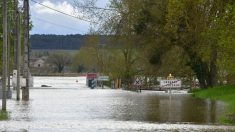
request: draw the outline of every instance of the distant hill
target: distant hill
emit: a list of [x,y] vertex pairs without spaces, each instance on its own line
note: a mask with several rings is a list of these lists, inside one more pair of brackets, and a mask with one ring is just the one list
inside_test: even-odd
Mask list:
[[87,35],[82,35],[78,34],[76,35],[31,35],[30,37],[31,49],[37,49],[54,50],[77,50],[81,48],[85,43],[85,41],[87,37]]

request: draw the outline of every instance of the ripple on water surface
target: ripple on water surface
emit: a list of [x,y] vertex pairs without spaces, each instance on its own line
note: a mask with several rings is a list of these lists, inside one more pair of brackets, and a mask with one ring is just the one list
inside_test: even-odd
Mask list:
[[[8,101],[8,110],[11,112],[9,121],[0,122],[0,131],[19,131],[48,132],[52,131],[61,132],[67,131],[76,132],[95,132],[99,131],[106,132],[147,132],[156,131],[169,132],[171,131],[176,132],[180,131],[185,132],[197,131],[195,132],[220,131],[224,132],[231,131],[235,131],[235,127],[231,126],[201,125],[204,124],[215,124],[219,122],[220,117],[225,111],[225,106],[222,102],[218,102],[207,100],[202,100],[194,98],[189,95],[175,95],[169,96],[168,94],[143,91],[142,93],[138,93],[120,90],[97,89],[93,90],[90,89],[85,86],[85,77],[35,77],[34,79],[36,89],[30,89],[30,102],[24,102],[22,101],[18,102],[13,99]],[[53,86],[47,89],[43,89],[37,88],[44,84]]]

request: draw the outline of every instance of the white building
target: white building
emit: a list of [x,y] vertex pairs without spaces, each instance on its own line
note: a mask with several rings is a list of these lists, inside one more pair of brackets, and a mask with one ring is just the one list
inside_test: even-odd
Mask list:
[[37,68],[44,67],[45,63],[45,61],[43,59],[39,58],[35,59],[33,59],[32,62],[31,62],[33,67]]

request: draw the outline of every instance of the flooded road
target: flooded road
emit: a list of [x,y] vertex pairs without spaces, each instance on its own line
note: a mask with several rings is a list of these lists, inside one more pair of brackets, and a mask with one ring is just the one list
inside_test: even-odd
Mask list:
[[[221,116],[226,112],[226,106],[221,102],[216,102],[208,100],[202,100],[194,98],[187,94],[176,94],[169,97],[169,94],[163,93],[144,91],[141,93],[132,92],[120,90],[100,89],[91,90],[85,86],[85,77],[34,77],[35,88],[30,90],[30,102],[24,102],[22,101],[18,102],[13,98],[12,100],[8,100],[8,111],[10,111],[10,120],[0,122],[0,131],[39,132],[49,132],[53,131],[58,132],[136,132],[150,132],[154,131],[167,132],[182,132],[189,132],[194,131],[199,132],[206,131],[220,131],[224,132],[231,131],[235,131],[235,127],[231,126],[221,126],[217,125]],[[41,85],[52,86],[48,88],[40,88]]]

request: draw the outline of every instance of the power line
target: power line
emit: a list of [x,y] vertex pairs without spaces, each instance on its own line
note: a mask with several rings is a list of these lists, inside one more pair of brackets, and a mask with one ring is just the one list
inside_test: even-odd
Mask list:
[[41,3],[34,0],[30,0],[33,2],[45,7],[56,12],[66,15],[70,17],[71,17],[81,20],[86,21],[91,23],[92,21],[87,20],[82,18],[77,17],[66,13],[55,9],[45,5]]
[[82,8],[94,9],[103,10],[113,11],[117,11],[117,9],[113,8],[105,8],[92,6],[81,6],[77,5],[77,7]]
[[104,10],[113,11],[117,11],[117,9],[113,8],[106,8],[96,7],[82,6],[78,6],[76,7],[84,8],[95,9]]

